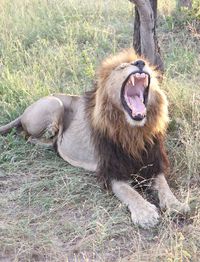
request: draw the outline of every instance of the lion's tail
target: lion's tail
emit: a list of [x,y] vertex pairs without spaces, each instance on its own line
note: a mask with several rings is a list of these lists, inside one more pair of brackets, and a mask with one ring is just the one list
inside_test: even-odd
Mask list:
[[0,134],[5,134],[9,132],[12,128],[16,127],[20,127],[21,125],[21,116],[19,116],[19,117],[12,121],[6,125],[0,127]]

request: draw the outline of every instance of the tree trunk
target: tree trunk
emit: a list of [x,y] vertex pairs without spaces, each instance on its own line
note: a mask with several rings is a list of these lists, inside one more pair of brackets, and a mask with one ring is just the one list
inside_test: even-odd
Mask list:
[[140,20],[138,11],[136,5],[135,7],[135,13],[134,26],[133,41],[133,46],[135,50],[136,53],[140,55],[141,55],[141,50],[140,35]]
[[159,69],[162,73],[164,70],[163,63],[160,56],[160,51],[156,35],[156,29],[157,9],[157,0],[129,0],[135,4],[135,16],[134,27],[133,46],[136,52],[140,55],[144,56],[152,65],[156,65],[158,70]]

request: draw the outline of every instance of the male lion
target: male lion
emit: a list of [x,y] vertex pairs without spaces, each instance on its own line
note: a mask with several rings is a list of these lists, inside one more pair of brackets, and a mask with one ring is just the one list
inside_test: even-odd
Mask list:
[[6,133],[13,127],[21,126],[26,133],[32,138],[40,140],[45,133],[50,133],[60,156],[72,165],[92,171],[96,171],[97,175],[114,193],[130,210],[133,223],[145,228],[158,224],[159,215],[156,207],[145,199],[131,186],[130,182],[136,184],[151,180],[151,187],[158,191],[159,204],[162,209],[172,209],[181,212],[188,212],[188,206],[179,202],[169,188],[164,175],[168,167],[168,159],[164,147],[163,140],[168,122],[167,98],[159,88],[155,71],[142,59],[137,57],[133,50],[126,50],[115,56],[105,59],[98,70],[95,88],[81,96],[71,96],[62,94],[54,95],[42,98],[27,108],[21,116],[7,125],[0,128],[0,133]]

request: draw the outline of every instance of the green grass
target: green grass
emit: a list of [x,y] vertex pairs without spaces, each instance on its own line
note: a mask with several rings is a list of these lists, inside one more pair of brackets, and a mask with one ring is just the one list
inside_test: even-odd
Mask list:
[[[188,20],[186,15],[178,17],[172,16],[176,1],[159,1],[158,35],[166,71],[163,87],[168,96],[171,120],[167,140],[167,147],[171,162],[170,183],[178,199],[190,201],[191,213],[187,220],[177,222],[163,214],[160,225],[152,230],[142,230],[132,225],[128,211],[113,195],[106,192],[97,184],[94,174],[72,167],[50,150],[28,144],[24,139],[12,133],[0,139],[0,261],[7,261],[128,261],[165,261],[169,262],[190,261],[199,261],[200,249],[200,198],[199,194],[200,180],[199,175],[200,161],[200,88],[200,70],[199,21]],[[0,125],[17,116],[32,102],[42,96],[52,93],[59,92],[79,94],[92,87],[96,68],[103,58],[131,45],[133,29],[132,5],[127,1],[119,0],[80,1],[76,0],[63,1],[31,0],[1,0],[0,12]]]

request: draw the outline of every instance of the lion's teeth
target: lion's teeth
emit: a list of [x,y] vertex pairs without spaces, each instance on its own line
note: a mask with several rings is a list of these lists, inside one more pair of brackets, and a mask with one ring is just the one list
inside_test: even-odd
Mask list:
[[135,74],[136,78],[140,78],[140,73],[137,73]]
[[141,79],[146,77],[146,74],[145,73],[141,73],[140,75],[140,73],[136,73],[135,76],[136,78]]
[[134,76],[132,74],[130,78],[131,80],[133,87],[135,84]]
[[148,76],[146,74],[144,82],[144,86],[147,87],[148,85]]

